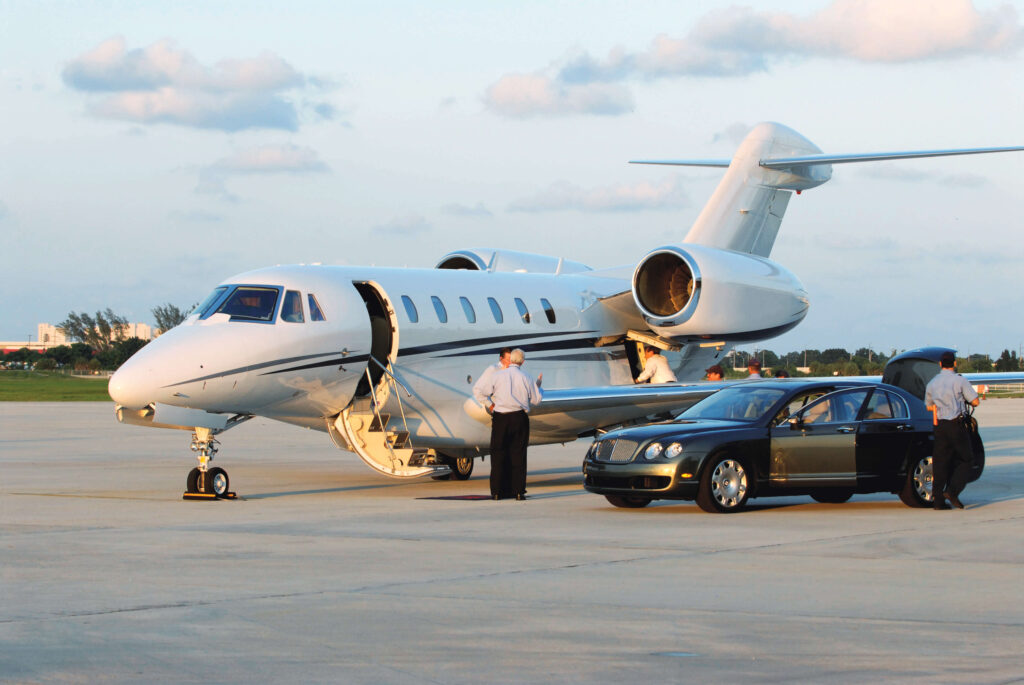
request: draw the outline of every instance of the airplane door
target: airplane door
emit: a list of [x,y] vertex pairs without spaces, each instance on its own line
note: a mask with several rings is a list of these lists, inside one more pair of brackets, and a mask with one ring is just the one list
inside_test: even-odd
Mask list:
[[871,389],[858,388],[842,390],[826,395],[808,405],[783,424],[772,428],[770,478],[773,485],[794,487],[807,485],[856,486],[857,416]]
[[370,359],[367,367],[369,378],[364,374],[356,391],[356,398],[370,394],[371,387],[376,387],[385,373],[384,368],[394,361],[398,347],[398,326],[395,311],[382,288],[374,282],[354,282],[353,284],[363,298],[370,319],[371,337]]

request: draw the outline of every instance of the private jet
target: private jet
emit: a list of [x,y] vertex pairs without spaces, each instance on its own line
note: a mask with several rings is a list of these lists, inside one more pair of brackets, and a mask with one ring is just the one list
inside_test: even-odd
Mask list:
[[[531,445],[567,442],[603,429],[687,406],[721,387],[695,381],[733,346],[772,338],[795,327],[808,314],[809,294],[795,275],[769,257],[790,197],[829,181],[833,164],[1023,150],[1016,147],[827,155],[802,135],[775,122],[754,126],[731,160],[653,160],[634,163],[725,168],[725,175],[682,242],[654,248],[636,263],[599,270],[565,258],[486,248],[461,249],[442,256],[433,269],[310,265],[275,266],[242,273],[222,281],[184,322],[145,346],[114,374],[108,388],[122,423],[188,431],[198,464],[186,477],[186,497],[231,497],[227,471],[211,465],[222,433],[256,416],[325,432],[337,447],[352,452],[379,473],[393,477],[469,478],[476,460],[488,452],[490,417],[470,393],[475,380],[505,346],[524,349],[530,374],[544,374],[545,399],[531,414]],[[661,347],[681,382],[654,386],[633,384],[643,365],[642,344]]]

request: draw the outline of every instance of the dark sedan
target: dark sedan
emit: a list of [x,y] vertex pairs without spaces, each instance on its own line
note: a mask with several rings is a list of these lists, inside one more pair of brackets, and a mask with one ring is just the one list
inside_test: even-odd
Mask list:
[[[781,380],[746,382],[728,387],[690,407],[673,421],[618,429],[600,436],[589,448],[584,463],[585,489],[603,495],[616,507],[641,508],[656,499],[695,500],[704,511],[729,513],[742,509],[752,497],[808,495],[821,502],[843,503],[856,493],[895,492],[907,506],[924,507],[932,504],[932,415],[918,398],[900,388],[879,383]],[[980,476],[984,460],[983,448],[975,430],[973,434],[976,460],[971,480]]]

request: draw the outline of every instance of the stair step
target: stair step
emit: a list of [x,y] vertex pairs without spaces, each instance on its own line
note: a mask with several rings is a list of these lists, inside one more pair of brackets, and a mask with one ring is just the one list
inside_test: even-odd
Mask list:
[[406,447],[409,439],[410,431],[395,431],[388,434],[391,441],[392,447],[397,449]]
[[382,413],[378,415],[374,415],[373,421],[371,423],[368,430],[372,432],[380,432],[384,431],[390,419],[390,414]]
[[362,397],[354,400],[352,408],[352,411],[357,412],[365,412],[372,411],[373,406],[372,401],[369,397]]

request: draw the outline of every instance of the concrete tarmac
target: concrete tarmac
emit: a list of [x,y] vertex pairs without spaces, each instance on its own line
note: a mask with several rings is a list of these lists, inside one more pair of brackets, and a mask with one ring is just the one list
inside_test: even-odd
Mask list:
[[374,474],[353,455],[336,450],[324,434],[256,419],[224,434],[216,464],[228,469],[238,501],[186,502],[181,499],[186,473],[194,464],[187,433],[118,425],[110,403],[0,403],[0,680],[7,682],[342,682],[347,683],[666,682],[1007,683],[1024,679],[1024,400],[987,400],[977,412],[988,453],[986,472],[963,495],[966,511],[914,510],[887,494],[859,496],[842,505],[819,504],[806,497],[754,500],[749,510],[737,515],[704,514],[692,503],[657,503],[644,510],[618,510],[580,487],[584,443],[531,449],[527,502],[442,498],[488,494],[486,461],[468,482],[395,481]]

